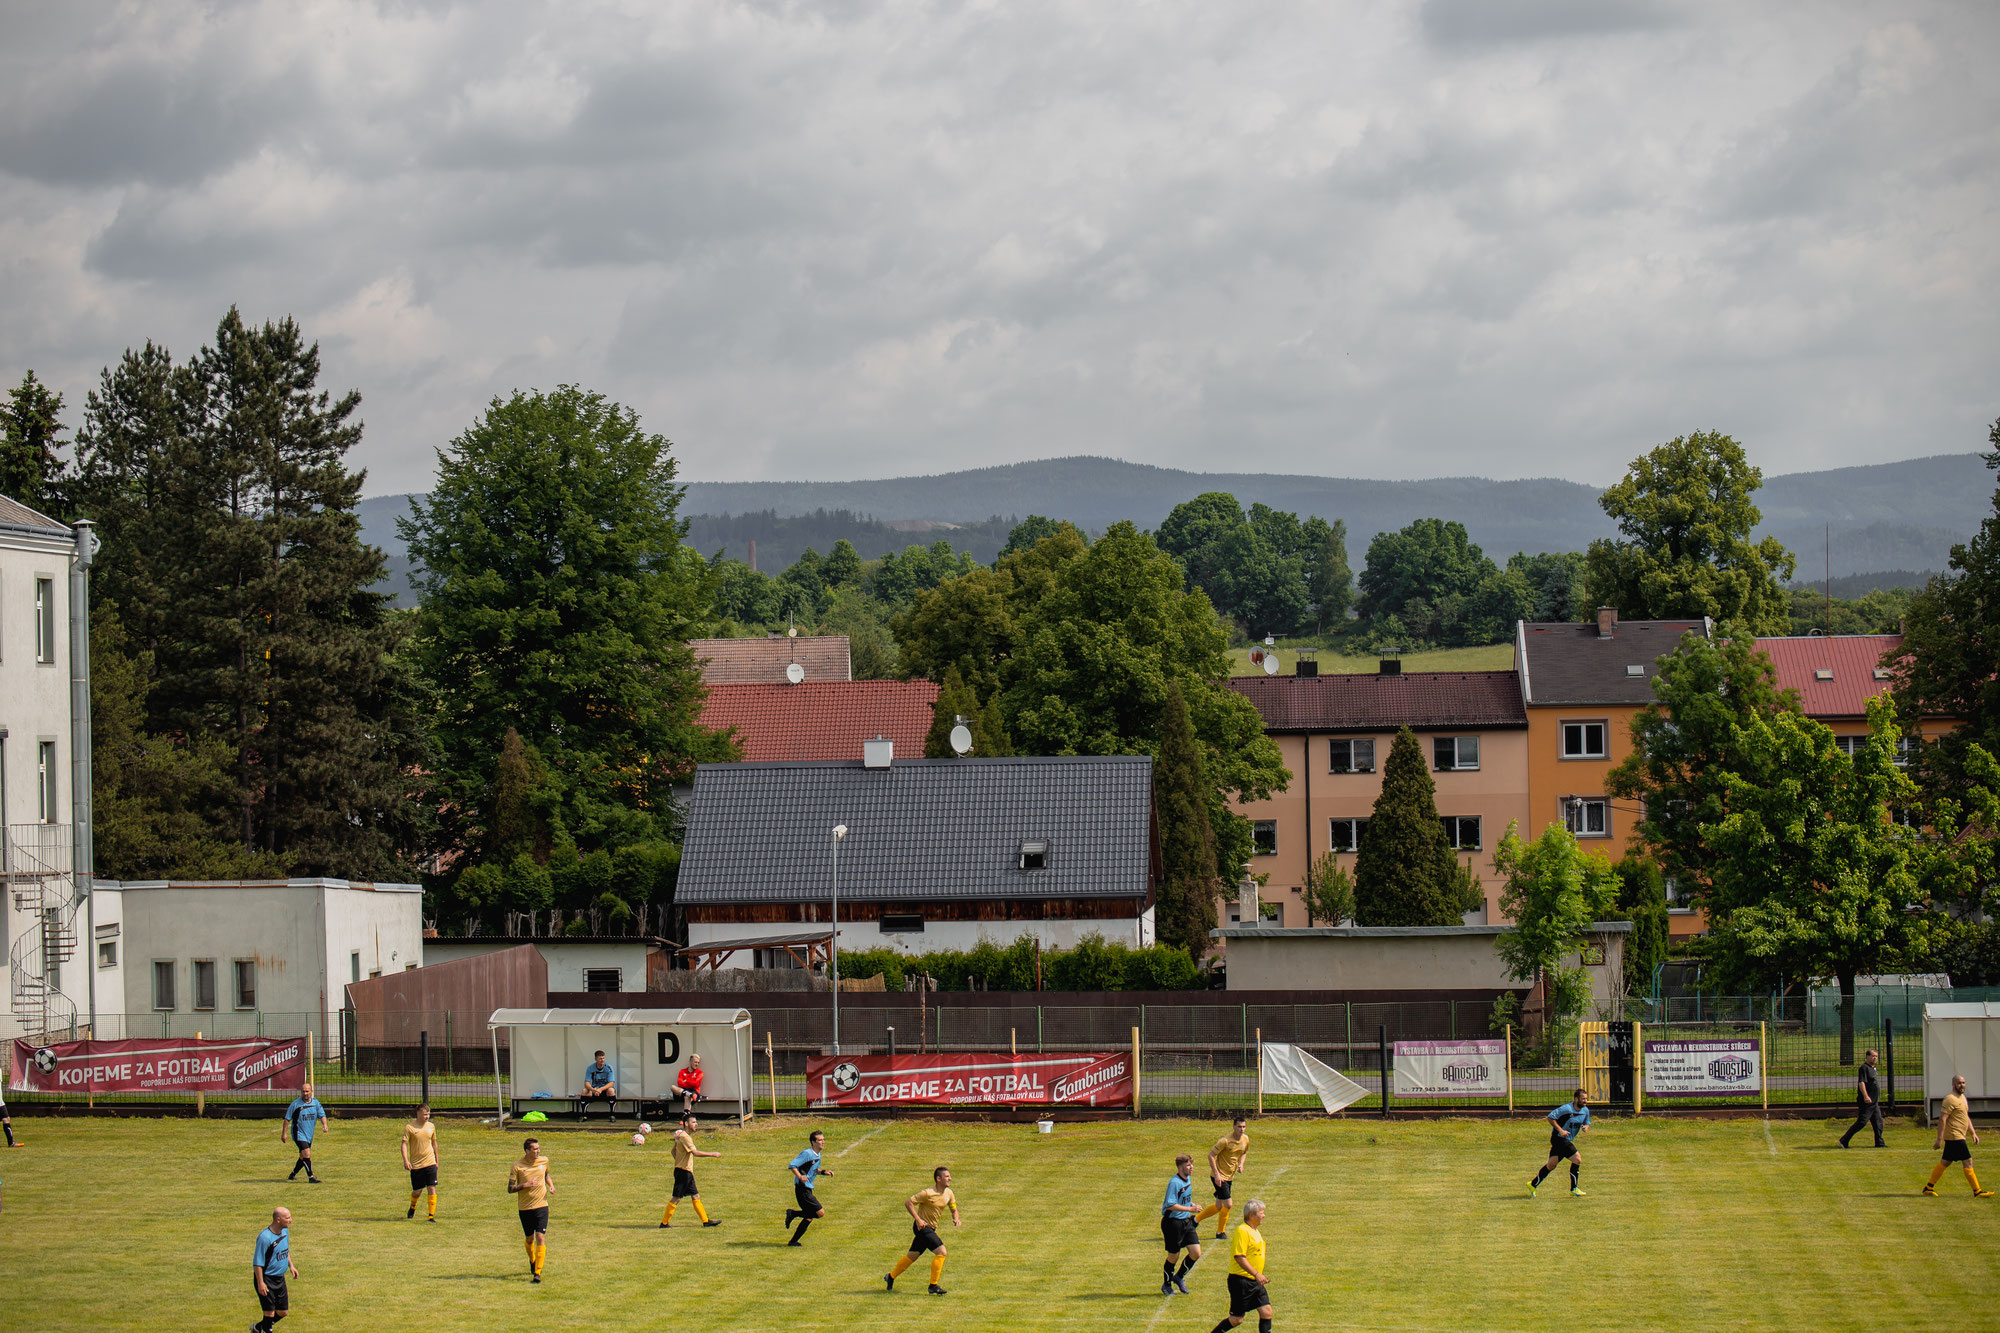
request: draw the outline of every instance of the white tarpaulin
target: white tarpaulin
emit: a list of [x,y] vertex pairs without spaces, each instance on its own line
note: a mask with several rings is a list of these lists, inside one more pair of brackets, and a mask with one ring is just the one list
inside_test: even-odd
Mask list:
[[1312,1056],[1301,1048],[1288,1044],[1265,1043],[1262,1048],[1261,1089],[1266,1094],[1317,1095],[1328,1114],[1342,1110],[1369,1095],[1368,1090]]

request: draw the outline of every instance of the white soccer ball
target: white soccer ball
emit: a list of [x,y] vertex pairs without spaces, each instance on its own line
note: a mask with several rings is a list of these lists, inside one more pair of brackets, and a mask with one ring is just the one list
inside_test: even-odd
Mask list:
[[638,1136],[649,1136],[653,1131],[652,1126],[648,1123],[642,1122],[638,1127]]
[[46,1075],[55,1073],[58,1063],[58,1056],[50,1049],[45,1047],[37,1050],[33,1053],[32,1061],[36,1069]]
[[843,1062],[835,1067],[830,1077],[835,1087],[844,1092],[853,1091],[860,1083],[860,1074],[858,1069],[852,1062]]
[[646,1136],[642,1133],[634,1133],[631,1137],[631,1143],[635,1146],[643,1146],[646,1141]]

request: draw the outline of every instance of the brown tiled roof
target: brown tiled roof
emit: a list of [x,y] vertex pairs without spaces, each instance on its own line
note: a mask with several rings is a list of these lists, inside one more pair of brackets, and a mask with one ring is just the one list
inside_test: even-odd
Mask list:
[[[1865,716],[1868,700],[1891,689],[1892,681],[1874,676],[1885,655],[1901,644],[1900,634],[1878,635],[1810,636],[1759,638],[1756,645],[1773,663],[1779,688],[1797,690],[1805,715],[1815,718],[1857,718]],[[1820,672],[1828,673],[1828,679],[1820,679]]]
[[704,727],[719,730],[733,725],[746,762],[860,760],[864,742],[880,735],[894,741],[896,759],[921,757],[940,687],[929,681],[809,681],[799,685],[712,685],[700,721]]
[[70,536],[72,529],[9,497],[0,494],[0,524],[46,530],[52,535]]
[[1525,655],[1524,687],[1528,706],[1620,704],[1642,705],[1653,702],[1657,658],[1675,649],[1685,632],[1707,632],[1703,620],[1619,621],[1610,637],[1601,636],[1596,622],[1521,623],[1517,628],[1516,663],[1519,668]]
[[787,684],[786,668],[795,661],[802,665],[806,682],[847,681],[852,679],[849,636],[802,636],[795,638],[779,636],[756,639],[697,639],[690,643],[707,685],[738,684]]
[[1407,726],[1417,730],[1473,728],[1525,728],[1526,718],[1516,675],[1510,671],[1410,672],[1391,676],[1363,674],[1310,677],[1240,677],[1229,680],[1229,687],[1249,699],[1262,716],[1267,732],[1379,732]]

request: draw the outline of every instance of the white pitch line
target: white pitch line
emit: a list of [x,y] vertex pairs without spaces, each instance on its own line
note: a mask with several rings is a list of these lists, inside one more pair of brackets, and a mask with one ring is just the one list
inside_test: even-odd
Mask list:
[[893,1121],[884,1124],[855,1140],[835,1155],[838,1157],[843,1157],[864,1142],[889,1128]]
[[1770,1153],[1774,1156],[1778,1155],[1778,1151],[1771,1133],[1770,1123],[1767,1117],[1763,1122],[1764,1133],[1766,1138]]

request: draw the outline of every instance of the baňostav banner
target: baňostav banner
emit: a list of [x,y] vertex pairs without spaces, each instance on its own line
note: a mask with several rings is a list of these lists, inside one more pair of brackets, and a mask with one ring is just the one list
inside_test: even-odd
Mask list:
[[12,1042],[9,1085],[15,1091],[78,1093],[203,1093],[300,1089],[306,1081],[306,1037],[282,1039],[136,1039],[63,1042],[42,1046],[18,1039]]
[[1075,1054],[966,1054],[817,1056],[807,1062],[808,1097],[813,1106],[926,1106],[949,1105],[1130,1107],[1133,1087],[1130,1052]]
[[1394,1096],[1398,1098],[1505,1097],[1509,1088],[1504,1039],[1470,1039],[1466,1040],[1396,1041],[1393,1051]]
[[1758,1096],[1762,1086],[1761,1050],[1756,1039],[1683,1040],[1644,1040],[1642,1090],[1647,1097],[1700,1096]]

